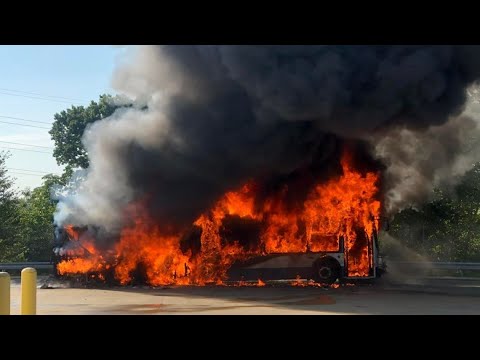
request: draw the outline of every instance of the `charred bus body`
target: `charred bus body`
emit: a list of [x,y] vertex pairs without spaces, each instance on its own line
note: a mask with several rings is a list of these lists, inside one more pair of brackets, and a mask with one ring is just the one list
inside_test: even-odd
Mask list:
[[[369,280],[380,277],[386,270],[386,265],[379,251],[379,247],[377,230],[374,226],[372,231],[369,235],[363,230],[356,234],[362,239],[359,253],[347,244],[344,236],[335,237],[335,246],[332,246],[332,242],[324,248],[314,251],[281,253],[266,253],[250,256],[245,260],[236,260],[226,272],[228,281],[256,281],[260,278],[264,281],[278,280],[301,279],[313,280],[318,283],[331,284],[338,280],[343,281]],[[60,276],[57,266],[59,262],[80,257],[90,257],[89,250],[83,246],[81,241],[78,241],[85,232],[93,233],[97,230],[86,226],[70,228],[68,232],[65,228],[56,227],[53,260],[55,267],[55,275]],[[363,271],[360,276],[355,270],[361,260],[363,260]],[[103,278],[107,278],[115,282],[113,273],[111,274],[103,274]],[[384,230],[388,230],[388,222],[384,222]],[[358,254],[363,254],[363,259],[360,259]]]
[[[64,227],[60,227],[55,224],[54,227],[54,240],[53,249],[52,262],[54,266],[54,275],[58,277],[60,274],[58,270],[58,264],[62,261],[71,259],[78,256],[77,252],[74,255],[71,251],[67,249],[71,248],[75,249],[76,245],[75,240],[79,240],[71,237],[68,233]],[[75,233],[80,233],[87,230],[89,228],[86,226],[75,228]]]
[[342,281],[359,280],[368,280],[380,277],[386,272],[387,266],[379,251],[378,236],[376,228],[371,234],[365,234],[365,239],[366,248],[362,250],[367,253],[368,271],[360,276],[350,268],[356,265],[355,255],[348,250],[343,236],[338,237],[338,248],[327,251],[308,251],[304,253],[274,253],[253,258],[243,261],[238,261],[229,269],[228,274],[230,280],[249,280],[260,279],[264,280],[311,279],[318,283],[331,284],[338,280]]

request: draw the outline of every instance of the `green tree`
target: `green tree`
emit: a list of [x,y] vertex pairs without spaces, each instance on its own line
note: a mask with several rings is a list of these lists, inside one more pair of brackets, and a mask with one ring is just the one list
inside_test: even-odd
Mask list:
[[446,261],[480,261],[480,164],[476,164],[473,169],[466,173],[451,193],[436,189],[433,200],[416,209],[412,208],[406,209],[397,214],[392,221],[391,234],[409,248],[433,260]]
[[87,125],[112,115],[116,109],[120,107],[114,103],[112,96],[105,94],[101,95],[98,102],[92,101],[89,106],[73,106],[68,109],[55,114],[52,128],[49,132],[53,141],[55,142],[55,146],[53,154],[59,165],[67,165],[68,168],[87,168],[89,165],[88,155],[81,141],[82,137]]
[[18,203],[18,215],[17,244],[22,250],[22,254],[26,261],[49,261],[52,254],[53,237],[54,233],[53,224],[53,216],[55,209],[55,202],[51,200],[51,194],[52,186],[65,183],[65,179],[61,177],[52,175],[43,176],[44,181],[42,186],[38,187],[31,191],[27,190],[23,192],[23,196]]
[[55,184],[64,185],[71,176],[70,168],[61,176],[48,175],[44,176],[42,185],[32,190],[25,190],[19,195],[13,189],[13,181],[8,175],[5,164],[8,154],[0,152],[0,262],[33,261],[49,261],[52,253],[53,237],[53,216],[55,209],[55,204],[51,199],[51,190]]
[[7,152],[0,152],[0,261],[9,261],[22,260],[22,253],[20,248],[17,243],[16,232],[18,225],[17,198],[15,191],[13,189],[13,181],[8,175],[5,162],[9,155]]

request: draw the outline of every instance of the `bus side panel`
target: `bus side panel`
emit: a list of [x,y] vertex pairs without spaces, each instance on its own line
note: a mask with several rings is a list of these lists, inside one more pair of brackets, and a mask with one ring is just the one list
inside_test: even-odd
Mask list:
[[234,281],[247,280],[252,281],[260,279],[265,280],[279,280],[294,279],[298,277],[305,279],[310,279],[314,278],[313,269],[313,265],[316,260],[322,256],[327,255],[337,260],[341,267],[341,277],[345,276],[343,267],[344,261],[344,257],[343,253],[331,253],[327,254],[313,253],[299,253],[295,254],[274,254],[253,258],[245,262],[240,262],[233,264],[231,268],[227,271],[228,280]]
[[238,267],[236,268],[232,268],[227,272],[228,280],[233,281],[239,281],[241,280],[252,281],[260,279],[265,281],[272,280],[277,280],[294,279],[298,276],[303,279],[312,279],[312,267],[302,267],[294,268],[296,267],[274,268],[242,268]]

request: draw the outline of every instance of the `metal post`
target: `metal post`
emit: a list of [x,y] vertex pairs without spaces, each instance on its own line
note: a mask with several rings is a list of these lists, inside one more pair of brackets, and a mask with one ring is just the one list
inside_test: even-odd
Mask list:
[[24,268],[21,273],[21,315],[36,315],[36,297],[37,273],[34,268]]
[[9,315],[10,313],[10,275],[6,272],[0,272],[0,315]]

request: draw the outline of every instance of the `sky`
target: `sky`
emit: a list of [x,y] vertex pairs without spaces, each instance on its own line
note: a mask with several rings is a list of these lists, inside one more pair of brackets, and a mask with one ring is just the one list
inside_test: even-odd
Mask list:
[[52,154],[54,144],[48,133],[50,129],[54,114],[75,105],[88,105],[91,100],[97,101],[101,93],[116,94],[110,85],[110,80],[117,60],[124,48],[106,45],[67,45],[48,45],[14,46],[0,45],[0,150],[9,151],[10,156],[6,163],[8,172],[18,190],[38,187],[42,182],[42,176],[48,173],[61,174],[64,166],[58,166]]

